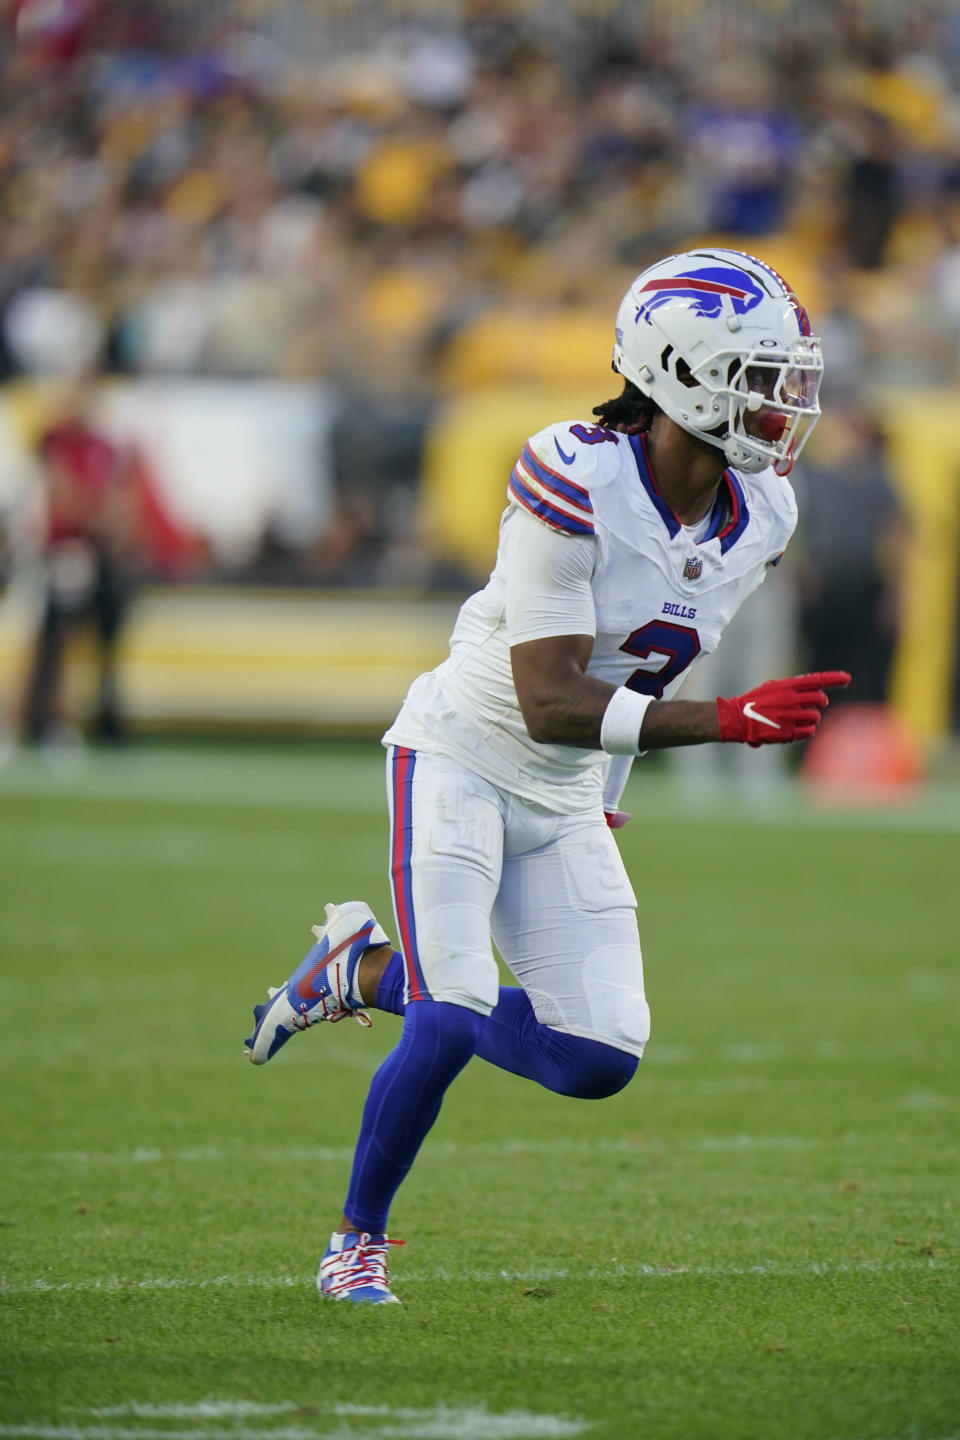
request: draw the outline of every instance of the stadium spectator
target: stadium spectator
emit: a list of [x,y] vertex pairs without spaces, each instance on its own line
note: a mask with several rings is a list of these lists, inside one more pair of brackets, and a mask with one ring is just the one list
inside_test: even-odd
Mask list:
[[776,98],[773,72],[760,70],[750,61],[742,60],[713,68],[700,103],[693,109],[687,125],[690,161],[698,169],[708,201],[703,228],[708,232],[762,237],[782,228],[787,214],[790,181],[796,167],[800,136],[796,122],[782,111]]
[[21,727],[24,740],[33,744],[55,742],[77,729],[68,717],[61,692],[65,651],[69,638],[84,631],[93,639],[98,690],[88,728],[96,739],[114,743],[124,738],[126,729],[117,677],[117,653],[136,578],[145,571],[167,575],[183,573],[196,557],[195,545],[166,512],[143,457],[134,447],[118,448],[95,423],[91,382],[79,379],[65,388],[55,418],[42,431],[37,446],[45,497],[40,558],[42,598],[22,707]]

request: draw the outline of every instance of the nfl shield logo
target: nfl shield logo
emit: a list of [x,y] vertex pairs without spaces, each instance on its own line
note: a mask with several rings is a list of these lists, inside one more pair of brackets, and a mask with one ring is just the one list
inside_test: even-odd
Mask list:
[[702,559],[699,557],[692,556],[687,558],[683,571],[683,577],[688,580],[693,581],[699,579],[702,571]]

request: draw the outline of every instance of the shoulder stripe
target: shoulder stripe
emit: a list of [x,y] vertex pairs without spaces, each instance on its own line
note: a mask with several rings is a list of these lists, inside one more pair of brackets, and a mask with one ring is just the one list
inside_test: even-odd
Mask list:
[[524,447],[520,462],[538,479],[550,488],[555,489],[592,514],[593,509],[589,494],[586,489],[550,467],[537,456],[528,442]]
[[531,470],[521,457],[513,472],[527,488],[539,497],[588,525],[594,510],[589,500],[584,503],[567,495],[564,486],[554,480],[548,482],[542,479]]
[[574,535],[592,535],[596,532],[593,523],[585,518],[577,518],[572,514],[556,505],[544,495],[540,494],[527,483],[518,466],[512,473],[508,488],[509,495],[531,513],[554,529]]

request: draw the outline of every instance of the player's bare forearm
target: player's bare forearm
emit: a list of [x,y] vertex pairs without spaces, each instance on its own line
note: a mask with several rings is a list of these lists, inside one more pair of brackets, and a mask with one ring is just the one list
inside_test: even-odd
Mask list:
[[643,751],[718,741],[720,737],[716,701],[653,701],[648,707],[640,729],[640,747]]
[[599,748],[603,716],[616,689],[613,685],[584,673],[592,652],[593,640],[591,636],[563,636],[546,638],[515,645],[511,650],[512,671],[519,704],[530,738],[539,743],[562,744],[585,748]]
[[[516,692],[529,735],[537,742],[597,749],[601,747],[601,729],[607,708],[616,690],[616,686],[584,673],[593,649],[591,636],[563,636],[541,639],[514,646],[510,652]],[[712,702],[652,701],[648,708],[641,728],[638,724],[637,749],[654,749],[719,740],[716,706]]]
[[528,719],[527,726],[533,739],[543,743],[563,744],[588,749],[599,749],[601,745],[601,729],[604,714],[616,687],[608,683],[584,676],[582,680],[565,693],[557,695],[541,707],[537,723],[537,733],[533,733]]
[[[541,707],[535,732],[526,721],[532,738],[541,743],[565,744],[585,748],[599,748],[603,716],[615,690],[614,686],[584,676],[583,682]],[[648,708],[638,732],[638,749],[643,751],[713,742],[720,740],[716,702],[653,701]]]
[[[713,742],[720,740],[716,702],[652,701],[647,710],[638,734],[638,750],[643,751]],[[586,683],[571,693],[556,699],[542,720],[548,740],[543,743],[565,744],[586,748],[600,748],[603,716],[616,687],[584,676]],[[540,741],[541,733],[530,737]]]

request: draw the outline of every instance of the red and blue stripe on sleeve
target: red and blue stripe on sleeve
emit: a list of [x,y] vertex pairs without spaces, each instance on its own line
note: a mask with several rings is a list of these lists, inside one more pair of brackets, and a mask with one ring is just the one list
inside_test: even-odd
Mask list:
[[527,443],[511,475],[508,490],[510,497],[550,527],[562,532],[574,535],[592,535],[596,532],[593,520],[593,507],[587,490],[545,464]]

